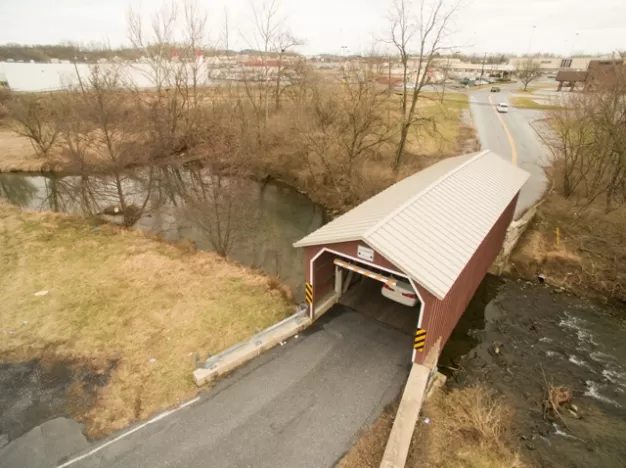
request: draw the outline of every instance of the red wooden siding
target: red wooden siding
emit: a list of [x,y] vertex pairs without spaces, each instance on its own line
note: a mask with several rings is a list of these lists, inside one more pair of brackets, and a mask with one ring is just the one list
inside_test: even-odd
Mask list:
[[316,259],[313,266],[314,272],[313,291],[314,303],[317,304],[319,300],[325,297],[325,296],[334,289],[335,267],[333,261],[333,256],[326,252]]
[[440,301],[418,284],[417,286],[423,298],[425,305],[424,315],[422,326],[427,332],[426,346],[423,353],[416,353],[415,362],[422,363],[432,345],[436,342],[437,338],[441,337],[441,343],[442,349],[449,337],[499,252],[503,244],[507,230],[513,218],[517,200],[516,196],[492,228],[470,260],[453,286],[442,301]]

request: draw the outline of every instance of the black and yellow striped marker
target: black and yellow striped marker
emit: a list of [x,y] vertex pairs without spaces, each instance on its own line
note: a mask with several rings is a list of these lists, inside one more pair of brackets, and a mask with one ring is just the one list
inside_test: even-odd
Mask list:
[[306,301],[308,304],[312,304],[313,300],[313,289],[311,284],[307,282],[305,284],[305,293]]
[[426,330],[418,328],[415,333],[414,346],[415,349],[419,352],[423,352],[425,346],[426,336]]

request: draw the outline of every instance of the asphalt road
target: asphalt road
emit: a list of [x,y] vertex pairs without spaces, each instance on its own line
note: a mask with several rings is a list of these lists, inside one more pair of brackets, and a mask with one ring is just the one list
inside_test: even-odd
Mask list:
[[411,336],[342,306],[337,306],[298,338],[259,357],[220,383],[197,403],[144,428],[71,465],[72,468],[150,468],[169,467],[201,468],[243,467],[268,468],[333,467],[357,439],[359,431],[374,421],[384,407],[398,396],[408,376],[412,343]]
[[[518,216],[539,200],[547,188],[547,179],[543,169],[549,162],[549,152],[531,125],[533,121],[544,117],[543,113],[539,111],[515,108],[510,106],[511,88],[503,87],[501,92],[492,94],[488,88],[481,90],[470,92],[470,107],[473,119],[482,148],[491,150],[510,161],[514,162],[521,168],[529,172],[531,177],[521,191],[516,213]],[[499,114],[494,107],[500,102],[509,103],[509,112],[505,114]]]

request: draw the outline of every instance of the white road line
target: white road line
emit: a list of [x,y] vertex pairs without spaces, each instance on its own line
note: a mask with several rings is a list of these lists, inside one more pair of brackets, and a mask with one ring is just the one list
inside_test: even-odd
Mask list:
[[57,468],[65,468],[84,459],[89,457],[112,444],[151,424],[161,420],[174,413],[200,400],[200,396],[182,404],[173,410],[167,411],[144,423],[132,429],[84,454],[55,467]]

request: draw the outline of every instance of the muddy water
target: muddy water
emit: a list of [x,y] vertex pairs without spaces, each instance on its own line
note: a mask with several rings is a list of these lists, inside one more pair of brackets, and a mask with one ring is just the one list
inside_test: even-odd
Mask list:
[[123,223],[126,217],[119,211],[121,206],[128,205],[140,213],[130,222],[133,226],[159,235],[168,240],[191,239],[199,249],[226,251],[229,258],[280,277],[282,282],[292,288],[297,298],[303,299],[304,256],[301,249],[293,249],[292,243],[321,226],[325,220],[325,212],[304,196],[287,186],[272,183],[262,184],[250,180],[221,178],[210,174],[208,170],[195,167],[169,167],[125,173],[118,182],[113,175],[83,176],[71,176],[0,174],[0,195],[15,204],[28,209],[71,212],[88,216],[98,215],[112,222]]
[[[450,387],[483,383],[505,397],[516,413],[514,428],[523,457],[532,467],[626,467],[626,327],[624,323],[625,312],[594,304],[548,287],[523,281],[506,281],[489,276],[485,280],[444,351],[440,364],[448,375]],[[573,402],[579,411],[576,416],[565,408],[561,410],[561,418],[544,414],[543,405],[548,385],[565,386],[573,392]]]

